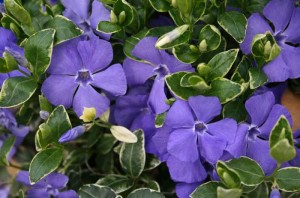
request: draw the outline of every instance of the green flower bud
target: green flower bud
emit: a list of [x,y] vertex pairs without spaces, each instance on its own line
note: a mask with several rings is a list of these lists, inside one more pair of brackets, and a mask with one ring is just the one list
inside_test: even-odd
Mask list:
[[205,39],[201,41],[199,45],[199,48],[200,52],[206,52],[207,50],[207,43]]
[[119,15],[118,20],[119,18],[119,24],[121,24],[125,21],[126,17],[126,15],[125,11],[122,11]]
[[183,25],[181,26],[176,28],[170,32],[169,32],[165,34],[161,37],[157,41],[155,46],[158,48],[159,48],[173,41],[179,37],[184,33],[186,32],[186,31],[189,27],[189,25]]
[[115,11],[111,10],[110,15],[110,22],[113,23],[118,23],[118,18],[114,12]]

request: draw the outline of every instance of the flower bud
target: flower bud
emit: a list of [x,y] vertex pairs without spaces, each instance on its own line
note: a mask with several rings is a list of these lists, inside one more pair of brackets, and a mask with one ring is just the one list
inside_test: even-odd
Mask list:
[[27,67],[29,64],[23,53],[21,48],[17,46],[15,47],[5,47],[5,51],[9,53],[16,61],[18,64],[24,67]]
[[41,118],[44,120],[47,120],[49,116],[49,112],[41,110],[39,113]]
[[207,43],[205,39],[204,39],[200,42],[199,47],[200,52],[206,52],[207,50]]
[[75,127],[71,129],[66,132],[59,138],[58,142],[62,143],[69,142],[77,138],[83,134],[86,130],[86,127],[82,125]]
[[270,198],[281,198],[281,197],[280,193],[278,189],[272,189],[270,196]]
[[126,128],[122,126],[111,126],[110,130],[112,134],[117,140],[127,143],[136,143],[137,141],[137,136],[129,130]]
[[126,14],[125,11],[122,11],[119,15],[118,20],[119,18],[119,24],[123,24],[123,22],[124,22],[126,18]]
[[114,12],[115,11],[111,10],[110,15],[110,22],[113,23],[118,23],[118,18]]
[[163,35],[163,36],[159,38],[155,45],[157,48],[161,48],[163,46],[173,41],[179,37],[184,33],[186,32],[186,31],[189,27],[189,25],[183,25],[181,26],[176,28],[170,32],[167,33]]
[[90,122],[94,120],[96,116],[96,109],[92,107],[93,108],[90,108],[84,107],[84,109],[83,113],[80,117],[80,119],[84,121],[85,122]]

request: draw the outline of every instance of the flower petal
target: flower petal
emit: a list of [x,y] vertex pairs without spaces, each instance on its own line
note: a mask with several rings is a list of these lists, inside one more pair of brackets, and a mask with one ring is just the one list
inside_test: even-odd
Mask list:
[[199,149],[202,157],[203,156],[206,160],[206,161],[212,164],[214,164],[219,160],[223,153],[227,145],[226,141],[225,141],[221,138],[220,138],[213,136],[210,135],[206,133],[205,133],[199,137]]
[[166,118],[165,123],[173,128],[179,128],[194,127],[194,118],[192,112],[187,102],[181,100],[177,100],[172,106],[168,112]]
[[82,60],[82,66],[87,69],[88,69],[93,73],[102,70],[108,66],[111,62],[113,58],[113,50],[111,44],[107,41],[94,37],[89,40],[85,41],[80,41],[78,44],[77,49],[79,53]]
[[132,60],[128,58],[127,57],[124,61],[123,66],[124,70],[127,80],[129,86],[145,84],[146,80],[155,75],[154,71],[154,67],[149,64]]
[[[82,20],[86,20],[88,19],[89,9],[90,1],[82,0],[62,0],[62,4],[63,4],[65,8],[72,10],[74,13],[82,18]],[[70,19],[72,19],[71,17]]]
[[246,155],[251,158],[255,160],[262,168],[264,171],[266,175],[268,175],[272,174],[275,169],[277,165],[277,162],[271,157],[269,153],[270,153],[269,144],[267,140],[262,140],[258,138],[254,141],[249,140],[248,142],[248,146]]
[[275,103],[275,98],[272,92],[269,91],[262,94],[253,96],[248,99],[245,104],[245,106],[250,118],[251,118],[251,122],[250,122],[252,125],[259,126],[264,123],[268,116],[272,108]]
[[170,156],[167,161],[167,165],[172,179],[177,182],[184,182],[189,183],[200,182],[204,180],[207,176],[206,170],[204,168],[200,160],[194,161],[196,162],[183,162],[172,156]]
[[283,58],[283,52],[276,57],[276,58],[266,65],[263,68],[264,73],[266,74],[268,78],[268,82],[282,82],[288,79],[290,74],[290,69],[288,65],[285,62]]
[[237,158],[246,154],[247,142],[247,135],[249,126],[246,124],[240,124],[238,127],[237,131],[236,136],[233,143],[227,146],[226,150],[235,158]]
[[161,161],[165,161],[169,155],[168,154],[167,148],[169,137],[170,132],[172,131],[171,127],[164,125],[164,126],[158,129],[156,133],[153,137],[152,139],[154,143],[155,147],[156,145],[156,149],[158,152],[158,154],[156,154],[159,158]]
[[285,29],[289,22],[291,18],[292,12],[293,14],[294,4],[294,0],[271,0],[265,7],[263,11],[264,15],[272,22],[275,27],[275,33],[285,30]]
[[221,138],[229,144],[232,144],[236,135],[237,129],[237,124],[235,120],[234,119],[226,118],[219,121],[212,123],[208,124],[207,126],[208,130],[207,128],[208,133],[219,138]]
[[222,107],[220,101],[217,97],[216,97],[196,96],[188,98],[188,102],[197,118],[200,121],[206,123],[210,121],[221,113]]
[[155,115],[160,114],[168,110],[169,107],[170,106],[166,104],[167,96],[166,98],[165,87],[165,83],[164,78],[159,78],[158,76],[155,80],[150,93],[149,97],[148,104],[152,111]]
[[[99,22],[102,21],[110,21],[110,12],[104,7],[103,3],[100,2],[96,0],[94,0],[92,4],[92,12],[90,18],[91,27],[92,27],[95,31],[97,27]],[[111,34],[107,34],[101,33],[99,31],[100,36],[105,39],[108,40],[110,39]],[[97,33],[98,35],[98,32]]]
[[13,32],[7,29],[0,27],[0,33],[1,37],[0,42],[0,57],[2,57],[2,55],[5,49],[5,47],[17,42],[17,39]]
[[181,62],[174,56],[169,54],[165,51],[161,50],[160,53],[162,58],[161,59],[161,64],[163,64],[167,65],[168,69],[169,69],[170,73],[173,73],[181,71],[194,72],[195,70],[190,64],[186,64]]
[[79,84],[75,83],[75,79],[74,76],[60,75],[50,75],[44,82],[41,90],[42,92],[45,96],[54,106],[63,105],[67,108],[70,108],[72,105],[73,98],[75,91]]
[[94,80],[91,84],[106,91],[115,96],[123,95],[126,93],[127,87],[126,79],[123,68],[120,64],[114,64],[105,70],[101,72],[99,72],[93,75]]
[[248,24],[246,32],[246,36],[244,40],[241,44],[240,46],[244,54],[250,54],[251,52],[251,47],[252,41],[255,35],[258,34],[263,34],[267,32],[268,31],[272,32],[271,28],[264,18],[259,14],[257,13],[253,13],[248,20]]
[[80,56],[77,50],[77,45],[80,40],[80,38],[76,38],[62,43],[54,47],[53,52],[51,63],[47,71],[48,73],[53,74],[61,74],[72,75],[76,75],[77,71],[81,69],[83,64]]
[[78,198],[78,197],[77,193],[73,190],[66,190],[68,191],[60,192],[59,193],[56,197],[59,198]]
[[68,182],[68,177],[64,175],[59,173],[54,172],[50,174],[46,177],[47,184],[51,185],[53,188],[57,189],[61,189],[65,187],[66,187],[66,186]]
[[177,158],[178,160],[183,161],[188,161],[193,162],[200,159],[199,158],[197,143],[197,136],[195,132],[191,129],[178,129],[170,133],[167,149],[169,153]]
[[189,195],[202,183],[198,182],[195,182],[197,183],[177,183],[176,186],[176,193],[178,197],[179,198],[187,198],[191,197]]
[[50,195],[48,191],[47,193],[47,188],[33,188],[29,190],[28,191],[26,195],[27,195],[27,198],[38,198],[36,197],[50,198]]
[[134,48],[132,51],[132,55],[143,60],[144,60],[148,61],[153,64],[158,65],[162,63],[162,59],[160,51],[155,46],[155,44],[157,40],[157,38],[153,37],[146,37],[141,40],[138,43]]
[[78,89],[78,90],[75,95],[73,103],[73,108],[78,117],[79,117],[83,114],[84,108],[85,107],[92,108],[96,108],[96,117],[98,117],[102,114],[108,109],[110,102],[106,97],[96,91],[95,90],[95,89],[90,86],[85,86],[87,87],[80,86]]
[[293,47],[285,44],[284,49],[282,49],[282,57],[284,61],[289,68],[289,78],[296,78],[300,77],[300,47]]
[[298,7],[299,8],[294,8],[294,11],[292,15],[291,20],[288,27],[284,32],[284,36],[285,34],[287,37],[287,41],[295,44],[300,43],[300,20],[299,22],[300,14],[300,8]]

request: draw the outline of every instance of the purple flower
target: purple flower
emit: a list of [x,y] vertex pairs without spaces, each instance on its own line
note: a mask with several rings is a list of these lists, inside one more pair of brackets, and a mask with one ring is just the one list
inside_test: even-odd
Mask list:
[[81,125],[82,126],[78,126],[71,129],[66,132],[59,138],[59,142],[62,143],[68,142],[74,140],[80,136],[86,131],[86,127]]
[[141,40],[134,48],[132,52],[134,56],[145,61],[140,62],[127,58],[124,62],[124,69],[127,79],[129,86],[143,85],[148,79],[154,76],[155,77],[152,89],[151,89],[149,97],[148,104],[154,114],[159,114],[165,112],[169,107],[165,101],[167,99],[165,89],[165,84],[164,77],[169,74],[180,71],[194,71],[191,65],[182,63],[178,61],[175,57],[169,54],[165,51],[156,49],[155,44],[158,38],[150,37],[146,37]]
[[238,157],[242,155],[245,155],[257,161],[260,165],[264,171],[266,175],[271,175],[276,167],[277,163],[270,155],[268,150],[270,150],[268,141],[270,133],[273,127],[279,119],[282,114],[289,120],[290,124],[292,124],[291,116],[287,109],[283,106],[275,103],[275,98],[272,92],[267,92],[262,94],[253,96],[246,101],[245,106],[248,113],[249,117],[248,123],[242,124],[240,125],[235,142],[235,144],[229,146],[229,152],[237,154],[233,157]]
[[3,198],[8,198],[10,193],[10,187],[7,185],[1,185],[0,183],[0,197]]
[[44,197],[48,197],[52,196],[55,198],[78,198],[78,196],[74,190],[60,191],[64,188],[65,188],[68,181],[68,177],[62,174],[54,172],[50,174],[40,181],[33,185],[30,184],[29,177],[29,172],[27,171],[20,171],[17,176],[16,180],[24,185],[31,187],[27,193],[27,197],[29,198]]
[[272,190],[270,194],[270,198],[281,198],[281,195],[278,189],[272,189]]
[[271,0],[265,7],[263,11],[264,15],[273,25],[274,29],[270,26],[267,20],[261,15],[257,13],[252,14],[248,20],[248,25],[245,39],[241,46],[242,51],[246,54],[251,54],[251,44],[253,39],[255,35],[260,34],[264,34],[269,31],[274,37],[277,43],[281,49],[281,53],[273,60],[264,66],[263,70],[268,77],[270,82],[282,82],[289,78],[295,78],[300,77],[300,47],[295,47],[290,44],[296,44],[300,43],[300,23],[299,19],[300,15],[300,8],[296,8],[294,4],[294,0]]
[[127,88],[125,75],[122,66],[119,64],[115,64],[109,67],[108,66],[112,60],[113,56],[112,46],[109,42],[96,38],[82,41],[78,38],[65,42],[55,47],[53,53],[51,64],[48,70],[49,76],[44,82],[42,86],[42,92],[51,103],[55,105],[63,105],[67,108],[73,107],[73,109],[79,118],[83,113],[84,108],[96,108],[96,117],[98,117],[108,109],[110,101],[107,97],[99,93],[95,88],[100,89],[103,93],[107,93],[116,96],[125,94]]
[[234,143],[237,129],[237,123],[232,119],[225,119],[215,122],[211,122],[214,118],[220,114],[222,108],[219,99],[215,97],[195,96],[197,97],[190,97],[186,103],[186,101],[178,100],[174,103],[167,114],[165,126],[160,129],[153,138],[158,150],[162,153],[167,152],[169,156],[165,155],[171,176],[174,181],[188,183],[194,183],[203,181],[206,178],[207,174],[202,164],[204,160],[211,164],[215,164],[227,149],[228,146]]
[[285,167],[289,166],[300,167],[300,129],[299,129],[293,133],[294,139],[294,143],[296,151],[296,157],[288,162],[284,163],[283,166]]
[[147,104],[149,96],[149,88],[142,86],[144,87],[137,87],[130,90],[126,96],[120,96],[116,101],[114,112],[114,117],[117,124],[124,126],[128,128],[132,131],[139,129],[141,129],[144,131],[145,139],[145,143],[146,151],[150,153],[156,154],[156,150],[153,144],[152,139],[153,135],[155,134],[157,130],[155,127],[155,114],[151,110]]
[[[106,34],[95,31],[97,26],[100,21],[110,21],[110,13],[105,7],[102,3],[97,0],[90,1],[88,0],[62,0],[62,4],[65,6],[66,10],[62,14],[71,20],[87,34],[87,35],[92,36],[96,34],[107,40],[110,38],[111,34]],[[91,10],[90,12],[90,8],[91,6]]]

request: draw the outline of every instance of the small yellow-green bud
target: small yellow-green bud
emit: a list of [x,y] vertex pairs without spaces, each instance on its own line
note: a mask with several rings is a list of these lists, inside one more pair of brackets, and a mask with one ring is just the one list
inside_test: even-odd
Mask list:
[[269,58],[272,48],[271,42],[269,41],[268,40],[264,47],[264,56],[268,58]]
[[200,52],[199,51],[199,49],[194,45],[190,45],[189,47],[191,50],[192,51],[196,53]]
[[207,43],[205,39],[204,39],[200,42],[199,47],[200,52],[206,52],[207,50]]
[[118,23],[118,18],[114,12],[115,11],[111,10],[110,15],[110,22],[113,23]]
[[122,11],[119,15],[118,20],[119,18],[119,24],[123,24],[123,22],[124,22],[126,18],[126,14],[125,11]]

